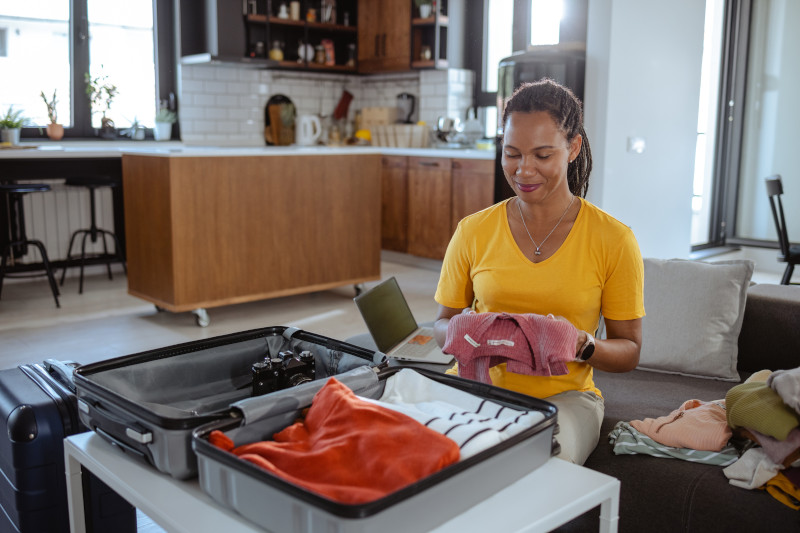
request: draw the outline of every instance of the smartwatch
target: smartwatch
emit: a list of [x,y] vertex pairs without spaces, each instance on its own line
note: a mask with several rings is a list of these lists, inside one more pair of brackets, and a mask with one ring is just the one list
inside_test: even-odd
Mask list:
[[581,348],[577,356],[577,359],[583,361],[587,361],[593,354],[595,350],[595,339],[590,333],[586,332],[587,337],[586,341]]

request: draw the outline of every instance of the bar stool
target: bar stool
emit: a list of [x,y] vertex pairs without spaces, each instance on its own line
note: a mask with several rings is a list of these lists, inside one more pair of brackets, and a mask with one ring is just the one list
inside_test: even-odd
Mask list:
[[[78,236],[82,235],[80,261],[80,271],[79,294],[82,294],[85,262],[87,258],[103,258],[106,265],[109,280],[113,279],[110,263],[118,261],[122,263],[123,271],[127,274],[124,252],[121,247],[118,239],[114,232],[96,227],[96,199],[95,195],[96,189],[103,187],[114,187],[118,184],[108,177],[97,177],[74,177],[66,178],[64,184],[68,186],[88,188],[90,195],[90,227],[86,229],[81,229],[74,231],[71,237],[65,264],[60,281],[63,286],[67,270],[73,261],[78,259],[77,255],[72,255],[73,244]],[[86,242],[89,237],[92,243],[97,242],[98,236],[102,238],[104,252],[101,254],[91,253],[87,255],[86,250]],[[106,234],[113,239],[115,247],[115,253],[109,255],[106,238]]]
[[[55,280],[44,244],[38,240],[27,238],[24,219],[22,212],[22,198],[24,194],[49,191],[51,187],[46,184],[12,183],[10,184],[0,184],[0,193],[4,197],[8,223],[7,236],[8,242],[4,243],[2,249],[2,259],[0,263],[0,297],[2,293],[3,280],[6,276],[7,263],[10,259],[11,267],[15,266],[16,257],[26,254],[27,245],[34,246],[39,250],[45,272],[48,278],[57,308],[60,308],[58,287]],[[15,248],[19,250],[20,246],[24,249],[20,252],[15,254]]]

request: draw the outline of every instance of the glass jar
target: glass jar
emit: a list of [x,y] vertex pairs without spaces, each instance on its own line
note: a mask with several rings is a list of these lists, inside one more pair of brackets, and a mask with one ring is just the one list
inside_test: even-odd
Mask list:
[[322,45],[315,45],[315,53],[314,62],[320,64],[324,64],[326,59],[325,50]]
[[269,52],[269,58],[276,61],[282,61],[284,58],[283,45],[284,44],[276,39],[273,43],[272,47]]

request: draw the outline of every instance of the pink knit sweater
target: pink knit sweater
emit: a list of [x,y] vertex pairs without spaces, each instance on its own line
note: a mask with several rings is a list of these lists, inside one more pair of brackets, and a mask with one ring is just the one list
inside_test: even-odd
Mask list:
[[566,362],[574,360],[578,333],[576,328],[567,322],[535,314],[483,313],[472,313],[453,316],[450,320],[443,352],[453,355],[459,363],[459,376],[491,384],[489,368],[506,362],[508,371],[520,374],[542,376],[563,375],[568,373]]

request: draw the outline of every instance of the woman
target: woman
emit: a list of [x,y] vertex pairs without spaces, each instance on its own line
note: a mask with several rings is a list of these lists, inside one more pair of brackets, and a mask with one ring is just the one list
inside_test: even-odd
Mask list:
[[[462,312],[500,312],[550,315],[573,324],[578,330],[575,361],[567,363],[568,374],[548,377],[509,373],[504,363],[489,370],[494,385],[545,399],[558,407],[560,457],[581,465],[597,445],[604,409],[601,393],[593,383],[592,368],[613,372],[627,372],[637,366],[641,343],[641,318],[644,314],[643,297],[643,263],[632,230],[585,200],[591,166],[591,151],[583,128],[581,103],[569,89],[549,80],[522,85],[509,100],[503,115],[504,128],[502,166],[507,181],[517,195],[462,220],[448,246],[435,298],[440,305],[434,331],[440,347],[444,345],[450,318]],[[602,312],[607,339],[595,340],[591,333],[597,330]]]

